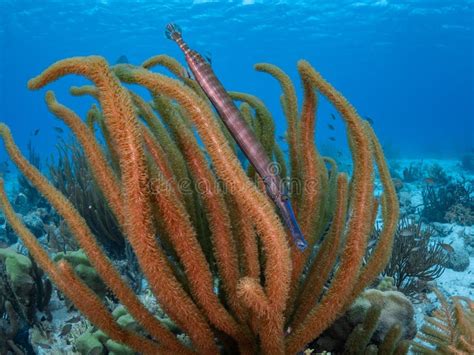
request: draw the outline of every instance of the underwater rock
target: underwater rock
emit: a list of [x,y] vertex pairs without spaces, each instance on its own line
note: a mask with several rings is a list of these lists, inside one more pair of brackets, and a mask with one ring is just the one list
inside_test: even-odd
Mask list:
[[457,231],[458,238],[463,241],[467,252],[468,252],[470,256],[474,256],[474,227],[468,227],[466,228],[462,228],[461,230]]
[[446,262],[443,266],[452,270],[460,272],[464,271],[468,268],[470,263],[469,256],[468,252],[464,249],[454,246],[454,251],[450,253],[448,253],[448,257]]
[[418,190],[414,189],[410,184],[404,184],[403,189],[398,192],[398,196],[399,200],[401,215],[403,215],[410,218],[417,219],[418,211],[419,207],[422,205],[422,201],[421,194]]
[[[399,343],[405,340],[412,339],[415,337],[417,329],[414,317],[414,309],[412,303],[403,293],[396,291],[381,291],[377,289],[370,289],[361,294],[345,314],[339,319],[315,341],[314,345],[318,351],[324,350],[338,353],[342,353],[347,346],[347,342],[351,340],[357,342],[362,340],[355,337],[357,330],[360,330],[361,325],[369,320],[372,324],[373,330],[369,336],[367,348],[376,348],[382,345],[386,337],[396,328],[400,333]],[[388,282],[382,287],[385,288],[388,284],[389,280],[385,280]]]
[[392,178],[393,183],[395,188],[397,192],[401,192],[400,191],[403,187],[404,186],[403,181],[399,178],[394,178],[396,177]]
[[34,210],[23,216],[22,215],[22,219],[24,223],[32,232],[37,238],[41,237],[44,233],[45,232],[43,220],[42,221],[41,215],[38,211]]
[[107,288],[103,282],[98,275],[95,269],[91,265],[88,259],[83,250],[76,250],[78,251],[65,252],[67,253],[61,252],[54,257],[54,261],[57,262],[63,259],[70,263],[76,273],[86,284],[92,290],[101,298],[105,296]]
[[11,228],[8,224],[4,222],[5,223],[0,226],[0,244],[2,248],[7,248],[10,246],[14,244],[18,241],[18,238]]
[[15,209],[18,213],[22,214],[26,214],[28,211],[30,207],[28,203],[28,199],[26,195],[20,192],[21,193],[18,193],[14,200],[14,203]]
[[[411,302],[403,293],[396,291],[382,291],[374,289],[368,289],[359,297],[363,300],[367,300],[371,305],[378,305],[382,309],[376,330],[372,339],[376,343],[381,343],[389,331],[391,327],[398,323],[402,329],[401,339],[412,339],[416,334],[416,324],[414,320],[414,309]],[[364,315],[367,309],[357,307],[357,300],[352,309],[356,313],[353,313],[354,318],[361,315],[361,313],[357,313],[357,308]]]
[[20,304],[28,308],[33,300],[32,293],[34,292],[35,282],[32,276],[32,264],[29,258],[10,249],[0,249],[0,260],[5,266],[5,271],[8,278],[9,286]]
[[402,191],[398,194],[400,206],[403,209],[407,209],[411,207],[411,196],[410,192],[406,191]]

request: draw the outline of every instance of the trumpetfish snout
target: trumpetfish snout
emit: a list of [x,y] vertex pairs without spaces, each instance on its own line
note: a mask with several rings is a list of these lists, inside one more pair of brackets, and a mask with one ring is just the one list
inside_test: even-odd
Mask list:
[[276,206],[297,247],[301,250],[305,250],[308,245],[300,229],[292,208],[285,185],[273,168],[273,163],[267,155],[263,147],[250,127],[246,123],[232,99],[216,76],[208,62],[197,52],[189,48],[182,38],[182,33],[180,27],[171,23],[166,26],[165,34],[167,38],[176,42],[185,55],[186,61],[196,80],[212,103],[222,120],[241,149],[262,179],[266,187],[266,191]]
[[175,40],[179,37],[181,37],[181,29],[178,25],[171,23],[170,23],[166,25],[166,27],[165,34],[167,38],[171,40]]

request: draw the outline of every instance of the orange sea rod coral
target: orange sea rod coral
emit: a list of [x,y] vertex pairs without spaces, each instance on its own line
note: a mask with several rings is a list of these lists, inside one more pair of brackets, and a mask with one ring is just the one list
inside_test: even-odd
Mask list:
[[[283,89],[282,103],[289,125],[291,177],[304,188],[293,196],[299,218],[311,247],[303,253],[293,246],[272,204],[257,181],[250,178],[237,160],[235,144],[219,123],[211,106],[195,81],[177,74],[182,73],[179,63],[163,54],[145,62],[144,66],[120,65],[111,68],[104,59],[96,56],[65,59],[54,64],[28,83],[29,89],[39,89],[67,74],[78,74],[90,79],[94,87],[74,88],[74,94],[89,94],[99,101],[101,112],[100,117],[86,125],[70,110],[59,103],[50,91],[45,97],[51,111],[70,126],[84,150],[95,178],[133,249],[150,288],[161,307],[190,341],[183,342],[142,305],[103,252],[82,218],[67,200],[21,155],[5,125],[0,125],[0,134],[13,161],[63,217],[105,283],[142,327],[144,333],[125,330],[113,322],[105,306],[79,279],[67,263],[54,264],[14,213],[1,187],[0,202],[11,224],[39,264],[85,316],[117,342],[121,342],[141,353],[189,353],[212,354],[238,351],[243,354],[294,354],[322,333],[351,303],[354,299],[382,270],[389,256],[398,213],[396,196],[380,146],[371,128],[361,120],[354,108],[305,61],[297,63],[305,94],[302,111],[299,115],[294,86],[282,70],[269,64],[259,64],[256,68],[275,77]],[[313,140],[318,93],[327,98],[335,107],[345,121],[353,157],[354,173],[351,178],[337,171],[335,162],[320,155]],[[379,244],[365,263],[367,238],[371,232],[379,203],[373,192],[374,164],[385,191],[380,200],[384,225]],[[147,103],[121,83],[142,85],[153,96],[153,103]],[[176,79],[149,71],[153,65],[163,65],[176,75]],[[92,131],[94,123],[98,123],[106,144],[100,144]],[[271,117],[263,103],[254,101],[257,115],[266,112],[266,120]],[[274,136],[265,142],[268,153],[276,152]],[[249,106],[242,105],[248,120],[255,120]],[[250,96],[239,94],[240,99],[250,100]]]

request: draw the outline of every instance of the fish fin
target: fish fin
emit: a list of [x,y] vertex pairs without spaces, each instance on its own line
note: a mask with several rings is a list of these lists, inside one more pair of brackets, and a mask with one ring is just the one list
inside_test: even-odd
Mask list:
[[289,198],[285,194],[285,198],[282,198],[282,201],[285,207],[285,211],[282,215],[285,222],[295,243],[295,244],[300,251],[304,251],[308,246],[308,244],[304,237],[302,232],[299,226],[293,211]]
[[207,51],[205,53],[204,51],[203,57],[206,61],[208,64],[212,66],[212,56],[211,52]]
[[185,70],[184,77],[194,80],[195,80],[194,76],[192,72],[189,68],[186,68]]

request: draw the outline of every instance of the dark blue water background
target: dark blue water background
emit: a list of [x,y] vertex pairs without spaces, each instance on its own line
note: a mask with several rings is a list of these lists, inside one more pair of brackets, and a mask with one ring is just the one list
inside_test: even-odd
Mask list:
[[[269,62],[280,66],[294,79],[299,93],[300,86],[295,63],[302,58],[309,60],[330,82],[343,92],[363,116],[369,116],[389,155],[403,157],[437,157],[456,156],[473,148],[474,130],[473,50],[474,46],[473,19],[474,1],[393,1],[389,0],[373,1],[189,1],[0,1],[0,120],[9,124],[22,150],[30,139],[43,156],[53,152],[57,134],[53,126],[65,127],[48,112],[43,101],[45,90],[33,92],[26,89],[26,81],[56,61],[70,56],[102,55],[112,63],[123,53],[135,65],[156,54],[168,54],[185,63],[175,44],[164,38],[163,28],[170,20],[182,26],[184,37],[193,48],[212,53],[213,68],[228,90],[244,91],[261,97],[277,118],[278,134],[284,133],[285,123],[279,103],[280,89],[276,81],[267,75],[253,71],[253,63]],[[335,133],[328,129],[329,114],[336,111],[323,102],[318,113],[318,145],[324,149],[336,150],[345,140],[342,122],[337,122]],[[57,99],[84,116],[93,99],[71,97],[67,91],[70,86],[88,83],[84,79],[70,76],[47,87],[56,91]],[[41,129],[37,136],[32,135],[35,129]],[[327,140],[334,134],[337,142]],[[0,159],[6,158],[2,148]]]

